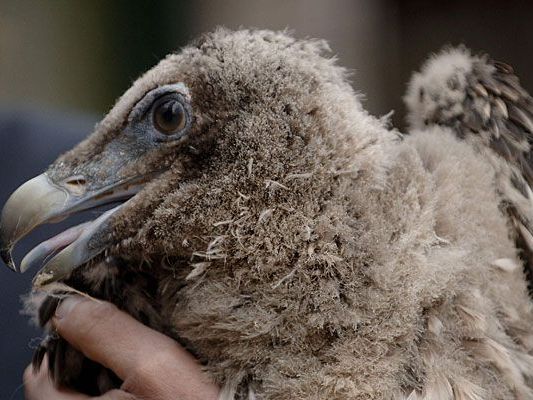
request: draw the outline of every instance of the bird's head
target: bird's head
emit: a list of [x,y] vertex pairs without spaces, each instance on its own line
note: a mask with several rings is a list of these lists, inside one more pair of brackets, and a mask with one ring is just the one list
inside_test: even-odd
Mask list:
[[412,74],[404,100],[409,112],[407,118],[412,129],[422,129],[430,125],[442,123],[448,123],[463,112],[462,106],[465,99],[468,82],[468,76],[471,72],[474,60],[468,49],[462,46],[453,48],[447,47],[439,53],[432,55],[423,65],[420,71]]
[[[320,41],[298,41],[285,34],[266,31],[228,31],[221,29],[203,37],[177,54],[170,55],[136,81],[84,142],[60,157],[42,174],[25,183],[14,192],[4,207],[0,224],[0,247],[4,261],[14,269],[11,251],[16,242],[37,226],[65,218],[75,213],[109,203],[121,203],[94,220],[72,228],[41,244],[25,256],[20,270],[45,263],[33,284],[40,286],[65,277],[76,267],[113,252],[132,257],[149,258],[151,254],[186,255],[194,250],[190,242],[210,233],[238,201],[256,196],[258,202],[272,199],[274,189],[288,187],[286,177],[319,170],[330,175],[336,169],[355,168],[351,155],[357,143],[363,149],[370,148],[382,126],[365,113],[345,78],[344,70],[334,65],[334,60],[321,55],[326,45]],[[284,191],[291,193],[306,193],[306,188]],[[342,155],[342,162],[331,155],[337,152]]]

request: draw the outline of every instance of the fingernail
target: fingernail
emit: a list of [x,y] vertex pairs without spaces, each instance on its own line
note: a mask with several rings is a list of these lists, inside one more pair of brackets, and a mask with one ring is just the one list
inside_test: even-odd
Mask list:
[[55,314],[55,318],[57,319],[61,319],[68,315],[73,308],[81,301],[81,297],[79,296],[69,296],[62,300],[60,304],[57,308]]

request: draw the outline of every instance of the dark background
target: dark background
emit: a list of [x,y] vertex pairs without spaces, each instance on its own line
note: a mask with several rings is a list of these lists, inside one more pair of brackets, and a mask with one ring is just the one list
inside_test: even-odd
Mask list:
[[[404,129],[404,109],[401,99],[411,72],[416,69],[429,53],[440,49],[443,45],[463,43],[475,50],[487,52],[495,58],[513,64],[526,89],[533,89],[533,3],[505,1],[294,0],[160,1],[105,0],[85,1],[56,0],[52,1],[0,0],[0,207],[18,185],[42,171],[61,152],[71,147],[89,133],[95,123],[139,74],[152,66],[164,55],[179,48],[200,33],[221,25],[231,28],[252,27],[275,29],[290,28],[297,37],[317,37],[327,39],[342,65],[354,70],[353,86],[366,95],[365,106],[376,116],[395,110],[394,123]],[[0,268],[0,399],[22,399],[21,373],[31,358],[32,348],[41,332],[29,325],[27,317],[20,314],[20,296],[29,290],[33,270],[24,275],[14,274],[6,268]],[[61,228],[54,226],[39,229],[17,247],[16,256],[19,261],[24,252]]]

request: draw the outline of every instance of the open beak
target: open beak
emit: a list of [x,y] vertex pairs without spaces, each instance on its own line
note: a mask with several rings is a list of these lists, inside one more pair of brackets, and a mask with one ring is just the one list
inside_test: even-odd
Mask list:
[[[0,256],[9,268],[17,270],[11,254],[16,243],[36,227],[46,223],[58,222],[76,213],[106,204],[125,201],[133,196],[142,188],[149,177],[125,179],[94,191],[85,191],[85,179],[78,177],[69,178],[61,184],[53,183],[46,173],[38,176],[21,185],[9,198],[2,211],[0,221]],[[109,218],[125,204],[120,205],[107,211],[94,220],[71,228],[37,246],[24,257],[20,267],[21,272],[36,265],[44,266],[34,279],[34,286],[41,286],[58,280],[69,274],[72,270],[93,258],[109,247],[108,239]]]

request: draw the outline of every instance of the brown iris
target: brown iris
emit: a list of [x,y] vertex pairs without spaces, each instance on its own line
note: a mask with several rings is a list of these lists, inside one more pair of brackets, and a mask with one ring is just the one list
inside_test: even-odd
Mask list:
[[154,125],[159,132],[166,135],[174,134],[184,128],[186,124],[186,118],[185,111],[181,103],[177,99],[165,99],[155,106],[153,113],[153,117]]

